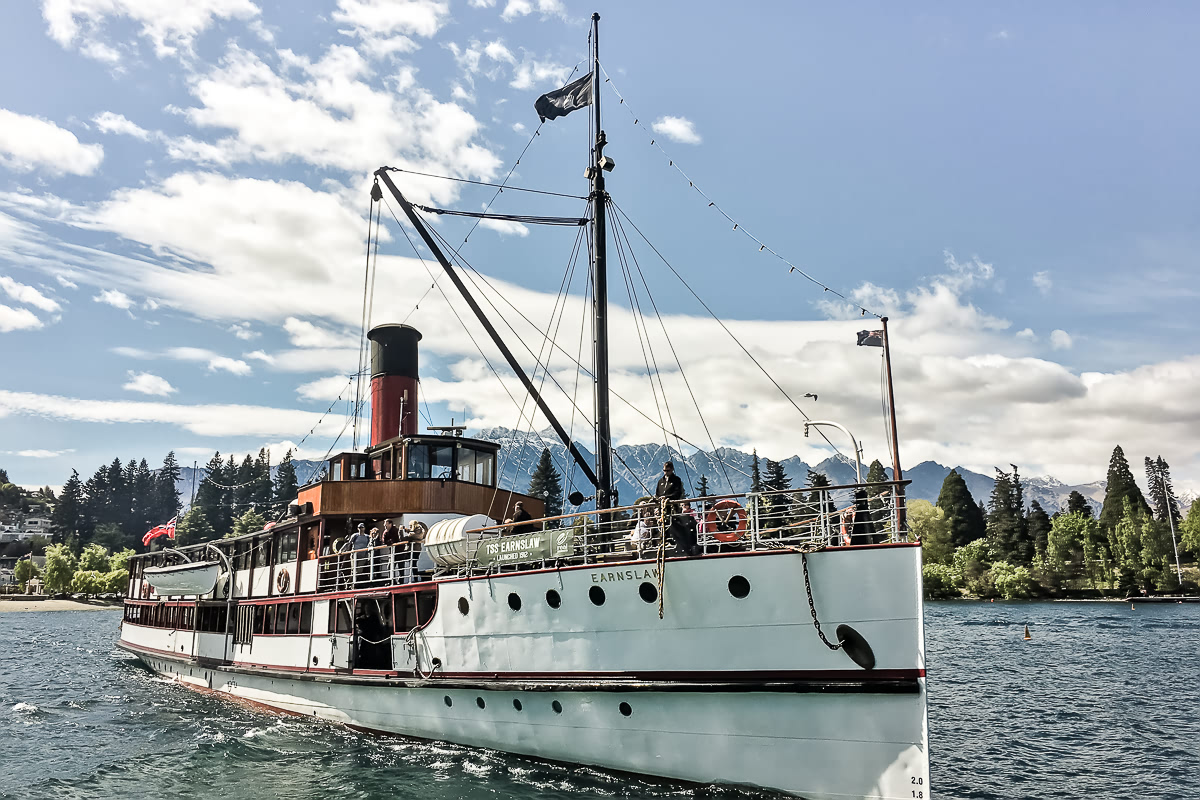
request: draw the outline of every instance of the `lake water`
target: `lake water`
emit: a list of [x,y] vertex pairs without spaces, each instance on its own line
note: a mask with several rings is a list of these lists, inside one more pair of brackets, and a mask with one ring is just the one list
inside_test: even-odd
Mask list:
[[[687,787],[440,744],[361,735],[329,724],[266,715],[159,680],[115,647],[119,612],[0,613],[0,798],[288,798],[561,799],[656,797],[755,800],[769,795],[740,790]],[[1200,788],[1200,605],[1129,605],[1108,603],[944,603],[927,604],[926,628],[929,674],[933,796],[941,798],[1119,798],[1196,800]],[[1025,623],[1031,628],[1032,642],[1021,640]]]

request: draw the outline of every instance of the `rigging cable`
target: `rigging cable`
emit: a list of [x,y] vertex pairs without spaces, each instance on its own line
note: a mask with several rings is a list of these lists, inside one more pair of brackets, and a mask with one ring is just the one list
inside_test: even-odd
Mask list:
[[[614,202],[610,201],[613,207],[618,211],[619,217],[623,217],[683,285],[747,356],[806,420],[811,420],[804,411],[729,329],[725,324],[702,299],[675,268],[650,241],[626,213]],[[839,449],[818,426],[817,431],[836,453],[842,455]]]
[[735,491],[727,470],[724,459],[720,455],[714,438],[699,405],[697,398],[684,369],[673,342],[668,332],[664,321],[650,290],[644,274],[633,250],[632,244],[624,228],[620,215],[612,216],[616,222],[614,229],[625,241],[634,264],[645,288],[661,328],[670,348],[678,369],[688,391],[706,434],[713,449],[713,453],[721,469],[731,493]]
[[420,172],[397,167],[384,166],[381,169],[391,172],[401,173],[475,185],[498,188],[502,191],[506,190],[581,200],[587,201],[588,197],[584,196],[529,188],[512,186],[468,179]]
[[[366,250],[366,261],[364,271],[363,304],[360,331],[360,337],[357,369],[356,374],[355,407],[357,408],[361,395],[362,383],[361,377],[364,367],[364,355],[366,348],[368,289],[371,268],[372,222],[373,212],[376,212],[376,202],[372,193],[368,211],[368,238]],[[357,450],[358,424],[356,417],[354,428],[352,447]],[[376,221],[375,226],[376,237],[378,234],[378,224]]]
[[619,99],[619,105],[625,106],[633,120],[635,126],[639,127],[650,139],[650,144],[658,149],[668,160],[669,167],[673,168],[687,181],[689,186],[708,202],[708,207],[713,208],[729,222],[733,224],[733,230],[740,231],[759,246],[758,252],[767,251],[789,267],[789,274],[797,273],[812,283],[833,294],[850,304],[864,315],[869,314],[879,319],[881,315],[866,308],[839,291],[827,285],[787,259],[750,232],[732,217],[693,181],[658,143],[656,138],[634,113],[632,109],[613,83],[606,70],[600,65],[606,81]]
[[437,208],[413,203],[414,207],[430,214],[474,218],[480,220],[496,220],[538,225],[574,227],[581,227],[587,225],[588,219],[584,218],[551,216],[524,215],[481,212]]

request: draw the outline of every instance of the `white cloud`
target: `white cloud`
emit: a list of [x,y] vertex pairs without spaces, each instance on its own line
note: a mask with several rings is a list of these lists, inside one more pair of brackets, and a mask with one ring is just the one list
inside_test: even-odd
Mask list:
[[55,274],[55,278],[59,284],[65,288],[73,289],[77,289],[78,285],[60,274]]
[[452,88],[451,94],[452,98],[469,103],[475,103],[475,96],[459,84],[455,84]]
[[1073,339],[1065,330],[1056,329],[1051,332],[1050,337],[1051,346],[1056,350],[1069,349],[1073,346]]
[[696,131],[692,122],[684,117],[663,116],[652,124],[652,129],[657,133],[677,142],[688,144],[700,144],[702,140],[700,136]]
[[470,0],[469,5],[475,8],[490,8],[496,6],[496,0]]
[[93,174],[103,159],[104,151],[100,144],[81,144],[75,135],[51,122],[37,117],[24,115],[0,108],[0,165],[16,171],[42,170],[53,175],[71,174],[88,175]]
[[418,47],[411,36],[432,37],[449,21],[449,3],[438,0],[339,0],[338,9],[333,15],[334,21],[351,25],[351,33],[360,39],[368,51],[377,56],[410,52]]
[[1048,271],[1039,271],[1033,275],[1032,282],[1041,294],[1045,295],[1049,293],[1053,285],[1052,279]]
[[[293,409],[229,404],[190,405],[148,401],[109,401],[0,390],[0,412],[63,420],[110,424],[154,423],[169,424],[199,435],[220,437],[239,436],[289,436],[300,430],[307,431],[319,421],[321,414]],[[331,415],[325,419],[329,436],[336,435],[345,419]]]
[[502,235],[515,235],[521,237],[526,237],[529,233],[528,227],[521,223],[509,220],[480,219],[480,227],[490,229]]
[[[530,0],[509,0],[501,16],[505,21],[511,21],[519,17],[526,16],[534,12],[535,4]],[[561,0],[536,0],[536,9],[542,14],[543,18],[553,16],[565,19],[567,17],[566,10]]]
[[209,372],[222,371],[241,376],[251,374],[251,367],[246,362],[217,354],[207,349],[183,346],[171,348],[166,351],[165,356],[178,360],[205,363]]
[[245,341],[251,341],[261,336],[261,333],[252,329],[250,322],[237,322],[229,327],[228,331],[234,334],[239,339]]
[[347,333],[336,332],[307,321],[289,317],[284,322],[283,328],[288,334],[293,345],[303,348],[346,348],[358,346],[358,338]]
[[496,40],[488,43],[484,48],[482,52],[492,60],[511,64],[516,64],[517,60],[511,51],[505,46],[501,40]]
[[517,122],[512,125],[512,131],[519,133],[526,131],[526,127],[523,123]]
[[306,383],[297,387],[297,394],[304,399],[322,401],[333,401],[338,398],[346,396],[346,390],[349,385],[350,379],[343,375],[333,375]]
[[59,450],[31,449],[16,451],[4,451],[10,455],[15,455],[21,457],[39,459],[46,459],[59,457],[76,451],[72,448]]
[[244,354],[244,358],[259,361],[268,365],[274,365],[276,361],[274,357],[260,350]]
[[61,310],[60,304],[56,301],[47,297],[35,288],[18,282],[7,276],[0,276],[0,289],[13,299],[24,304],[33,306],[43,311],[54,312]]
[[160,58],[191,50],[194,39],[219,19],[252,19],[259,14],[259,9],[249,0],[188,0],[184,2],[143,2],[139,0],[42,0],[42,12],[51,38],[67,49],[76,45],[84,55],[111,63],[119,61],[120,53],[102,41],[105,24],[110,18],[127,19],[139,26],[138,34],[152,41],[156,55]]
[[16,330],[25,330],[42,328],[43,324],[39,318],[27,309],[21,308],[14,308],[0,303],[0,332],[10,332]]
[[149,395],[162,396],[167,396],[178,391],[167,380],[159,376],[144,372],[136,372],[128,371],[129,382],[123,385],[123,389]]
[[133,306],[134,302],[128,295],[118,290],[104,289],[97,295],[93,297],[93,301],[109,305],[119,309],[127,310]]
[[93,117],[93,121],[102,133],[107,133],[132,136],[147,142],[151,137],[151,132],[137,125],[122,115],[106,111]]
[[[521,62],[514,67],[513,78],[509,84],[512,88],[523,91],[547,84],[563,84],[571,73],[571,67],[555,62],[539,60],[525,53]],[[557,88],[557,86],[547,86],[547,88]]]
[[1035,341],[1037,337],[1035,333],[1029,328],[1025,328],[1015,334],[1018,338],[1030,341]]

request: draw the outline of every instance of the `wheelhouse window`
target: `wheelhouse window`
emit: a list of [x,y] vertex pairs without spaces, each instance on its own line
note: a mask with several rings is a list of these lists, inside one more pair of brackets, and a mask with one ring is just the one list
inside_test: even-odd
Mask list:
[[281,534],[279,538],[279,547],[277,553],[276,564],[286,564],[295,562],[297,558],[298,531],[289,532]]
[[493,484],[495,469],[495,453],[460,443],[413,443],[408,446],[408,454],[406,475],[407,479],[450,479],[489,486]]
[[253,540],[254,545],[253,562],[255,568],[262,568],[269,567],[271,563],[272,537],[268,536],[258,537]]

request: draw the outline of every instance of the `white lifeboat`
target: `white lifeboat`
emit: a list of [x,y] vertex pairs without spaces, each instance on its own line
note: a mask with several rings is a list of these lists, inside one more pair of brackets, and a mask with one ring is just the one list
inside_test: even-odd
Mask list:
[[424,551],[441,567],[461,566],[474,556],[478,541],[488,535],[497,535],[497,531],[481,533],[477,529],[497,524],[490,517],[480,514],[445,520],[436,523],[429,529],[424,542]]
[[202,595],[212,592],[217,580],[220,566],[216,561],[182,563],[158,567],[149,567],[144,570],[144,578],[154,589],[159,596]]

